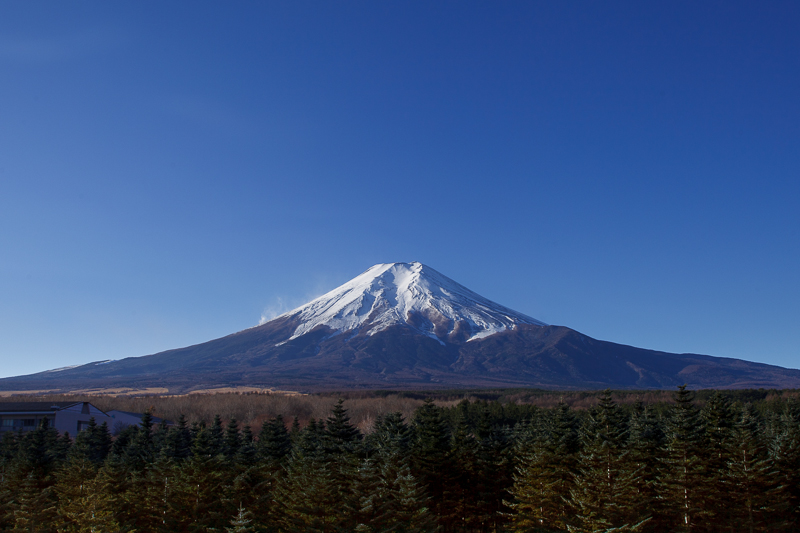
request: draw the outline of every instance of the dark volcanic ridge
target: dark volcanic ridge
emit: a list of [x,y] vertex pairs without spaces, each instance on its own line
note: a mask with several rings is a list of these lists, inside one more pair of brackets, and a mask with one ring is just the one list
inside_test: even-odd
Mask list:
[[262,325],[197,345],[145,356],[90,364],[25,376],[0,379],[0,391],[46,390],[61,391],[113,388],[167,388],[172,394],[219,387],[250,386],[312,391],[356,389],[506,388],[521,387],[556,389],[666,389],[685,384],[692,388],[800,388],[800,371],[735,359],[693,354],[673,354],[600,341],[563,326],[550,326],[485,299],[419,263],[397,263],[377,266],[315,301]]
[[237,386],[257,386],[314,391],[358,388],[362,389],[492,387],[519,387],[581,389],[619,388],[624,389],[672,388],[683,383],[695,388],[800,388],[800,371],[733,359],[691,354],[674,354],[648,350],[597,340],[565,327],[525,325],[481,339],[461,344],[442,344],[407,327],[394,326],[374,335],[330,336],[331,330],[321,327],[276,347],[275,341],[287,324],[271,322],[258,327],[194,346],[102,364],[93,363],[68,369],[0,380],[0,390],[73,390],[91,388],[141,388],[164,387],[173,392],[187,392],[194,389]]

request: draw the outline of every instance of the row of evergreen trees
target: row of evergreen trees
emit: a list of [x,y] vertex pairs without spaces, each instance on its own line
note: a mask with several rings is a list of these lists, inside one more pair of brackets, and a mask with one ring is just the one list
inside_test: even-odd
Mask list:
[[539,531],[544,532],[799,531],[800,522],[800,404],[792,399],[776,409],[732,403],[722,394],[714,394],[701,409],[694,402],[692,393],[681,387],[668,409],[617,405],[606,391],[595,408],[582,413],[562,404],[550,410],[510,404],[465,401],[452,408],[441,408],[428,400],[407,423],[398,412],[380,417],[366,436],[353,426],[340,399],[325,422],[312,420],[302,430],[296,420],[288,428],[280,416],[263,425],[257,438],[248,426],[240,428],[235,421],[188,425],[182,416],[174,427],[154,426],[150,414],[112,439],[106,426],[92,423],[73,440],[44,425],[26,433],[6,432],[0,442],[0,530],[35,532],[318,532]]

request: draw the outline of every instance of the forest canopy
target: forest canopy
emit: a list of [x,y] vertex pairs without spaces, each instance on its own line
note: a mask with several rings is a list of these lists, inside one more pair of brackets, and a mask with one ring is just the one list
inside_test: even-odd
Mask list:
[[485,397],[422,399],[411,394],[396,398],[397,410],[386,410],[355,423],[349,410],[363,398],[338,399],[323,417],[271,412],[268,419],[251,412],[242,424],[234,416],[176,416],[173,424],[154,424],[152,409],[144,412],[141,424],[113,431],[93,422],[76,436],[61,435],[45,424],[31,431],[5,431],[0,442],[0,531],[56,532],[345,531],[375,532],[616,531],[798,531],[800,521],[800,403],[793,395],[762,391],[692,392],[682,387],[667,396],[644,398],[616,393],[572,393],[571,401],[520,401],[520,391]]

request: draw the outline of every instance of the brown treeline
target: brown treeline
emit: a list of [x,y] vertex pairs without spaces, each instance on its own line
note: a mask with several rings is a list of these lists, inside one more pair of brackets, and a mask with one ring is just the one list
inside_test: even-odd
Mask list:
[[[601,391],[558,391],[531,389],[503,389],[498,390],[390,391],[338,391],[310,394],[292,394],[265,392],[188,394],[184,395],[140,395],[66,394],[9,397],[10,401],[32,400],[53,402],[88,401],[103,411],[116,410],[138,413],[148,411],[154,416],[175,422],[182,414],[188,423],[210,423],[216,415],[226,421],[234,419],[258,432],[265,422],[279,415],[290,421],[296,417],[303,428],[311,419],[321,420],[327,417],[338,399],[346,399],[351,422],[363,432],[369,432],[376,419],[387,414],[399,412],[407,420],[430,397],[438,407],[452,407],[464,400],[474,402],[479,400],[521,405],[530,405],[549,410],[563,402],[573,410],[584,411],[597,405]],[[640,402],[647,406],[658,406],[670,403],[674,394],[672,390],[611,391],[612,398],[622,406]],[[770,404],[799,396],[800,390],[749,389],[724,392],[734,401]],[[696,391],[697,407],[702,407],[713,391]]]

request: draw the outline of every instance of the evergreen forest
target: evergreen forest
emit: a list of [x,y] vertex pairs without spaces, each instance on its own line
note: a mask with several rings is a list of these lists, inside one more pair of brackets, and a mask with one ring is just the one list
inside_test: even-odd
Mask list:
[[429,398],[407,419],[399,412],[380,415],[365,434],[351,421],[345,401],[339,400],[326,418],[301,422],[275,416],[255,430],[232,419],[189,423],[182,415],[172,425],[156,424],[146,411],[139,426],[128,426],[113,436],[108,426],[92,423],[76,436],[60,435],[46,424],[25,432],[5,432],[0,443],[0,532],[228,532],[398,532],[800,532],[800,401],[790,397],[774,401],[744,401],[731,394],[717,391],[698,403],[694,393],[681,386],[669,402],[619,404],[607,390],[590,409],[578,410],[563,402],[545,408],[527,404],[478,400],[441,407]]

